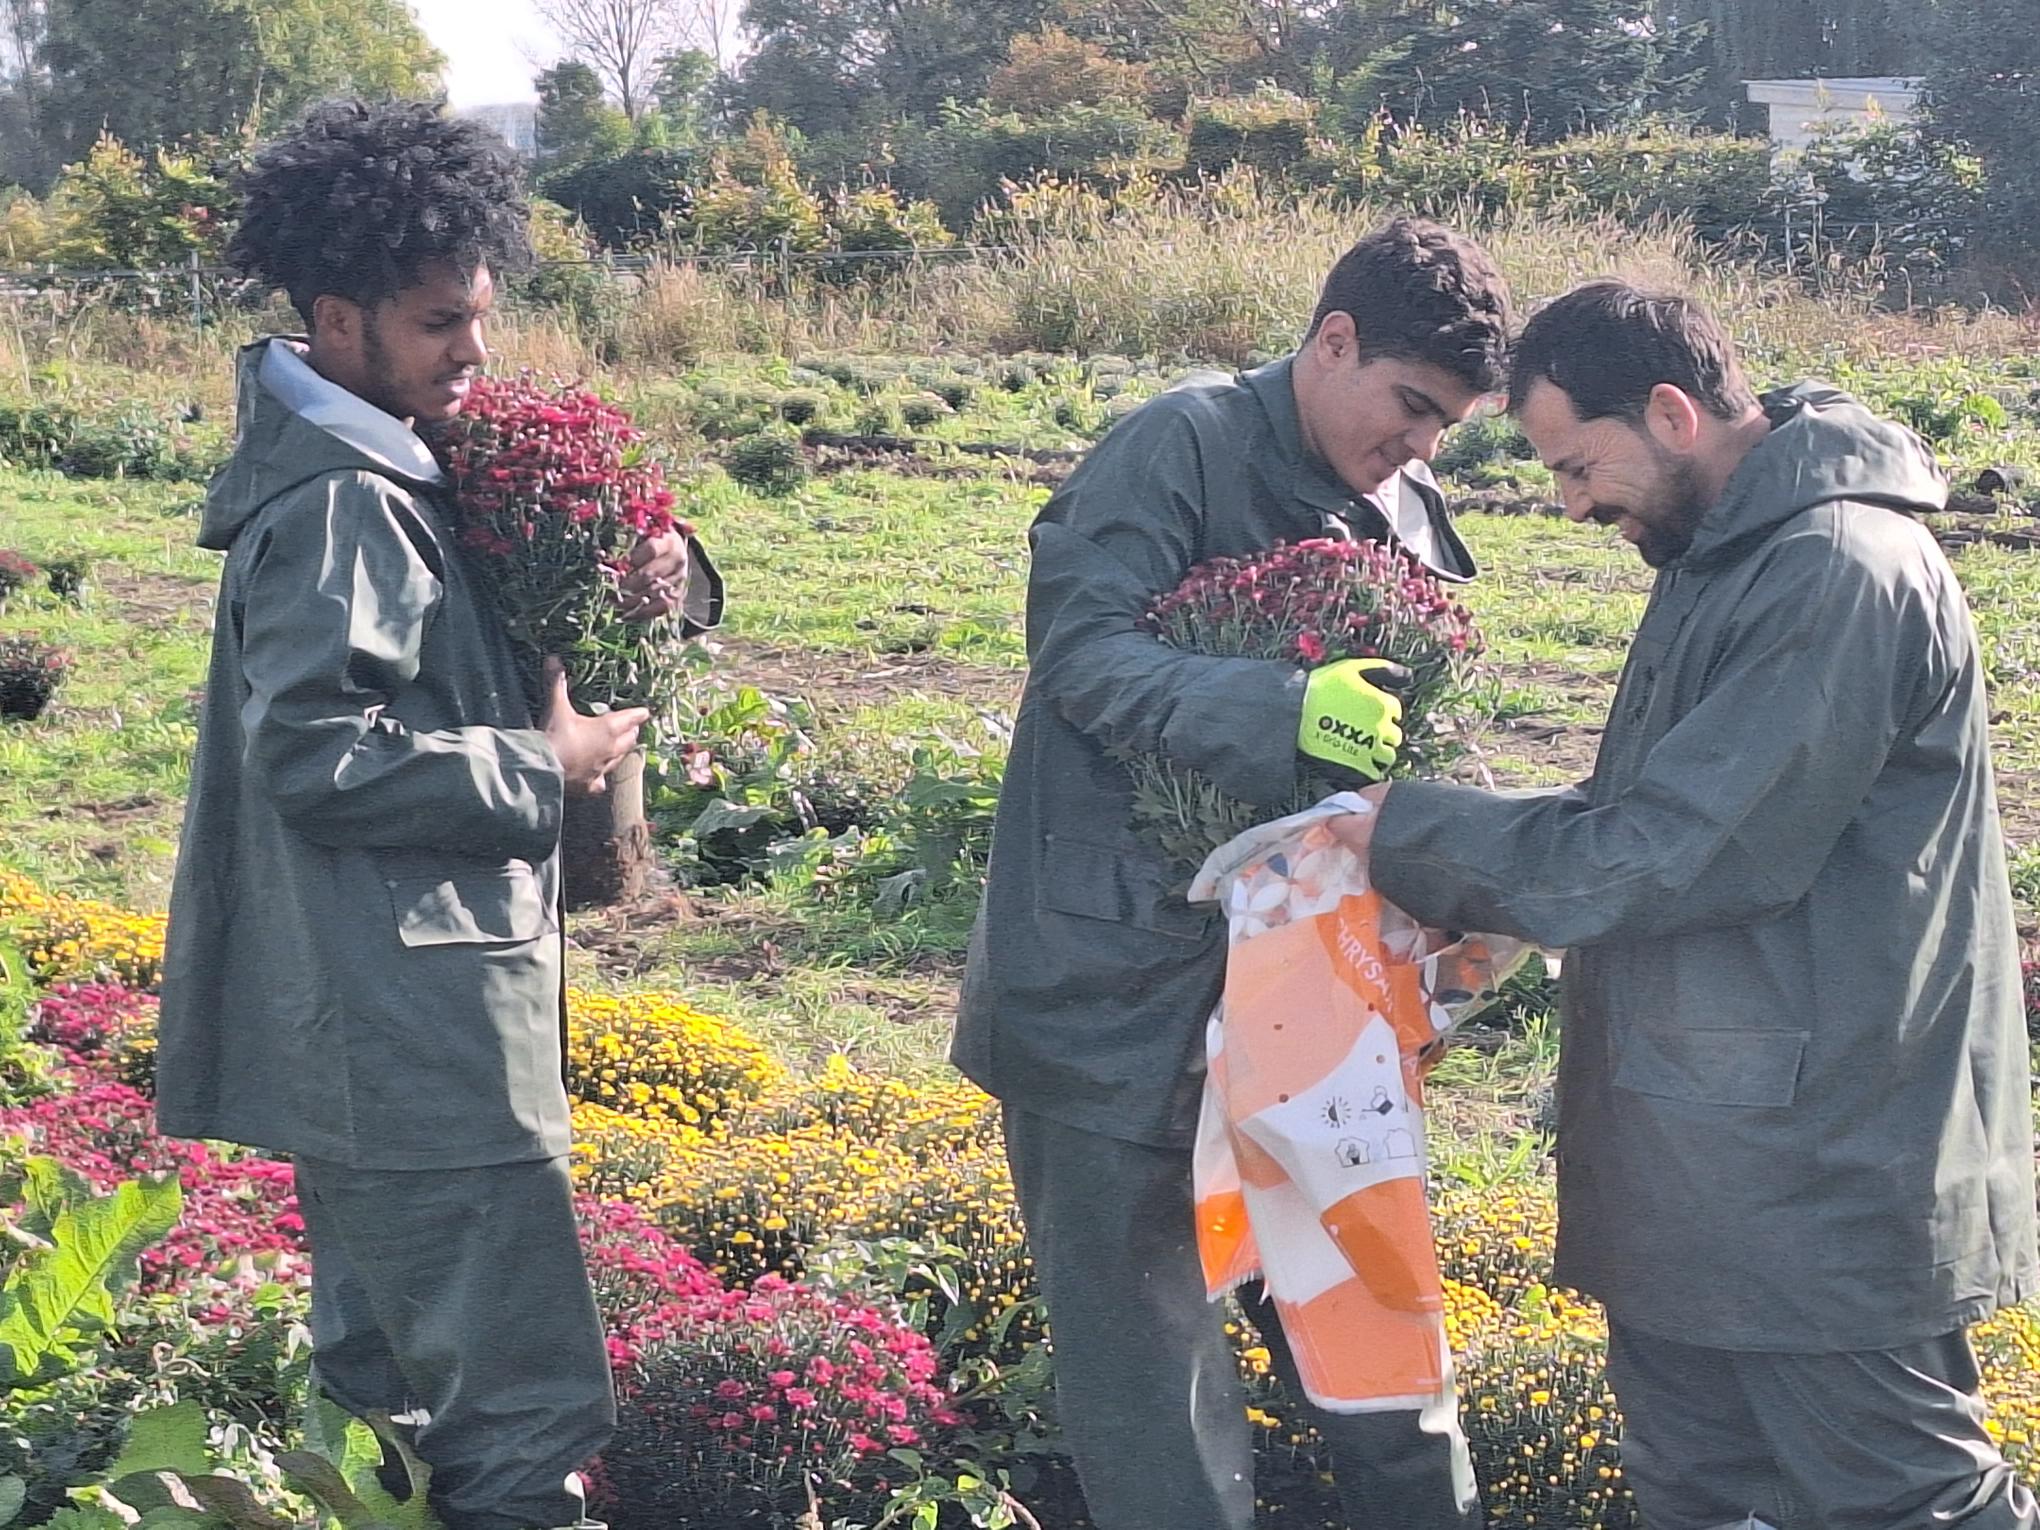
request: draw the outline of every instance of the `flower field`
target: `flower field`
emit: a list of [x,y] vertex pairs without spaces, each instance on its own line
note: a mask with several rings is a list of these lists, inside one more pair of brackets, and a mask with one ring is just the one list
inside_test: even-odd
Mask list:
[[[536,320],[506,319],[498,376],[579,377],[644,431],[603,463],[660,462],[637,501],[697,524],[731,585],[727,626],[686,663],[683,736],[653,754],[643,780],[659,875],[647,898],[569,918],[570,1076],[586,1249],[609,1328],[624,1422],[591,1476],[615,1530],[1087,1530],[1081,1497],[1057,1450],[1052,1342],[1002,1150],[998,1109],[942,1063],[1025,659],[1026,526],[1087,444],[1178,375],[1178,362],[1113,355],[975,354],[761,297],[724,312],[671,306],[714,294],[665,277],[641,293],[642,344],[625,367]],[[88,1360],[0,1395],[0,1525],[117,1530],[96,1495],[138,1436],[160,1445],[166,1407],[198,1415],[209,1462],[291,1530],[317,1517],[279,1461],[308,1440],[305,1267],[288,1166],[215,1145],[162,1141],[150,1131],[154,993],[219,565],[193,546],[198,481],[227,442],[230,335],[191,336],[103,314],[64,335],[14,337],[0,410],[61,409],[124,450],[36,457],[0,429],[0,675],[38,715],[0,718],[0,1183],[72,1184],[21,1159],[55,1159],[90,1192],[168,1175],[182,1212],[139,1249],[134,1278],[78,1344]],[[1432,1191],[1465,1416],[1496,1530],[1633,1526],[1598,1310],[1551,1285],[1550,1101],[1559,1030],[1548,981],[1529,973],[1431,1076]],[[1733,316],[1763,383],[1823,374],[1930,437],[1963,495],[1934,525],[1974,605],[1994,698],[2000,788],[2025,932],[2040,938],[2040,488],[2040,371],[2020,323],[1840,311],[1714,265],[1694,276]],[[1441,740],[1438,768],[1518,786],[1584,775],[1651,573],[1603,531],[1538,514],[1552,482],[1506,419],[1482,418],[1452,432],[1436,464],[1483,575],[1413,621],[1481,645],[1480,736]],[[1324,1453],[1273,1375],[1250,1310],[1232,1311],[1267,1528],[1336,1527]],[[1996,1434],[2028,1473],[2040,1471],[2040,1323],[2021,1310],[1977,1330]],[[1251,342],[1275,345],[1309,318],[1311,281],[1345,225],[1295,241],[1290,219],[1256,235]],[[1558,241],[1521,229],[1501,252],[1534,296],[1580,274],[1578,230]],[[1611,265],[1657,280],[1687,258],[1677,240],[1598,228]],[[1369,646],[1348,613],[1335,633],[1317,590],[1308,610],[1250,614],[1315,618],[1294,657]],[[1156,620],[1194,626],[1250,615],[1213,587]],[[653,343],[711,320],[734,339],[711,355]],[[1091,258],[1016,281],[1098,281]],[[132,421],[185,419],[169,448]],[[0,1288],[23,1239],[0,1239]],[[1294,282],[1276,293],[1262,251]]]
[[[616,1530],[792,1523],[814,1482],[830,1523],[866,1527],[942,1485],[990,1478],[1045,1524],[1082,1525],[1068,1481],[1028,1460],[1053,1423],[1037,1358],[1052,1349],[1001,1149],[995,1103],[962,1082],[919,1087],[861,1072],[839,1054],[798,1075],[744,1030],[665,993],[573,994],[570,1062],[587,1256],[608,1327],[624,1420],[590,1476]],[[150,1030],[162,925],[10,876],[0,881],[0,921],[33,961],[37,987],[27,1033],[49,1062],[40,1095],[0,1110],[0,1132],[105,1190],[140,1175],[174,1175],[183,1187],[184,1217],[166,1240],[144,1253],[128,1354],[140,1338],[167,1327],[135,1373],[81,1410],[65,1398],[12,1398],[0,1415],[0,1469],[39,1489],[38,1460],[87,1460],[110,1449],[124,1408],[185,1389],[195,1350],[223,1357],[259,1333],[303,1320],[306,1275],[289,1166],[255,1155],[155,1137],[150,1127]],[[1601,1368],[1606,1329],[1595,1307],[1547,1283],[1555,1213],[1547,1190],[1535,1185],[1444,1194],[1437,1210],[1448,1310],[1468,1426],[1494,1527],[1635,1525],[1621,1470],[1620,1417]],[[1234,1323],[1273,1524],[1325,1525],[1325,1461],[1243,1312]],[[2040,1324],[2022,1310],[1978,1329],[1999,1440],[2023,1464],[2040,1438]],[[277,1358],[265,1376],[201,1374],[220,1420],[276,1447],[303,1381],[300,1362]],[[81,1435],[52,1450],[53,1417],[62,1415]]]

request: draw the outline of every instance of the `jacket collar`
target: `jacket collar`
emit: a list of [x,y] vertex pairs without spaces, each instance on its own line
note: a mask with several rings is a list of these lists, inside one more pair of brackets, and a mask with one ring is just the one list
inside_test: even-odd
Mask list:
[[304,342],[280,336],[269,341],[260,363],[260,385],[292,412],[351,447],[376,464],[416,482],[436,483],[444,476],[430,450],[410,426],[323,377],[309,363]]
[[1253,393],[1267,417],[1279,453],[1289,468],[1291,493],[1301,502],[1344,518],[1352,517],[1359,497],[1309,454],[1302,438],[1300,416],[1295,397],[1292,355],[1242,375],[1241,382]]

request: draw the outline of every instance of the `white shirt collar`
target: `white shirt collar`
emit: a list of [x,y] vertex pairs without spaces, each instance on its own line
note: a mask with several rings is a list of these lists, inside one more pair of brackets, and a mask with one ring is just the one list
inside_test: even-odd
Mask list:
[[305,359],[306,349],[301,343],[277,337],[269,342],[259,373],[261,385],[306,422],[326,431],[373,461],[412,480],[437,483],[444,475],[428,447],[408,425],[321,376]]
[[1399,471],[1367,498],[1382,514],[1396,538],[1429,569],[1439,568],[1436,532],[1422,496],[1405,473]]

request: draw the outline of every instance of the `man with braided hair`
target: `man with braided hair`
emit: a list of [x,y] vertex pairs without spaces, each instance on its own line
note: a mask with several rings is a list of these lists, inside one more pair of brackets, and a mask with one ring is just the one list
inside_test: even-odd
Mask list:
[[[559,841],[563,798],[596,791],[636,741],[644,711],[577,714],[557,673],[548,698],[529,697],[502,621],[461,562],[440,469],[417,431],[456,416],[487,354],[483,336],[497,273],[527,261],[527,212],[514,159],[485,130],[424,103],[316,107],[293,135],[258,154],[245,177],[235,263],[290,296],[309,333],[250,345],[240,358],[238,445],[208,495],[200,544],[226,552],[208,686],[172,904],[161,1012],[158,1121],[165,1134],[231,1140],[291,1154],[313,1267],[314,1377],[321,1391],[355,1415],[411,1414],[434,1509],[450,1530],[543,1530],[585,1523],[575,1470],[604,1444],[615,1422],[605,1342],[580,1252],[567,1170],[568,1104],[563,1085]],[[641,545],[622,591],[627,615],[715,620],[715,575],[677,535]]]

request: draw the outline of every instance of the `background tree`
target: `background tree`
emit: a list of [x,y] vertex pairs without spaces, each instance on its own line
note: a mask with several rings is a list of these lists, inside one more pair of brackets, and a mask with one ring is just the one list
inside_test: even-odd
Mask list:
[[1382,21],[1402,35],[1373,56],[1346,84],[1346,107],[1361,114],[1378,105],[1404,120],[1433,122],[1467,114],[1517,126],[1539,142],[1587,129],[1615,127],[1674,105],[1690,71],[1690,34],[1667,34],[1642,0],[1402,0]]
[[1932,16],[1932,48],[1927,76],[1926,133],[1946,146],[1965,148],[1980,160],[1988,191],[1981,231],[1988,248],[2020,271],[2027,298],[2040,286],[2040,154],[2040,28],[2035,27],[2031,0],[1943,0]]
[[547,20],[569,56],[583,61],[595,71],[612,97],[633,123],[656,106],[655,87],[661,60],[687,42],[697,14],[693,0],[536,0],[537,11]]
[[228,138],[277,129],[317,98],[349,92],[372,96],[429,94],[439,88],[443,62],[401,0],[45,0],[33,67],[22,74],[35,81],[37,130],[47,151],[59,164],[81,160],[104,131],[137,150],[196,137]]
[[715,56],[700,48],[685,48],[662,59],[652,88],[659,115],[667,126],[670,141],[679,144],[695,143],[705,136],[709,123],[712,91],[719,73]]
[[602,81],[589,65],[571,58],[541,72],[533,82],[539,98],[535,133],[541,166],[556,170],[595,158],[621,153],[632,144],[631,119],[607,100]]
[[1156,84],[1158,109],[1165,115],[1179,114],[1190,99],[1267,82],[1295,89],[1306,82],[1312,59],[1322,51],[1328,27],[1345,8],[1366,6],[1370,0],[1057,0],[1053,20],[1073,34],[1097,44],[1114,57],[1146,65]]
[[1154,88],[1148,66],[1112,57],[1099,43],[1077,37],[1057,27],[1013,37],[1006,62],[994,70],[987,84],[986,102],[994,111],[1036,116],[1070,106],[1095,106],[1114,101],[1143,102]]
[[982,97],[992,72],[1005,62],[1011,38],[1041,25],[1053,0],[747,0],[744,25],[761,43],[744,68],[735,97],[742,112],[763,109],[810,134],[839,130],[847,123],[909,117],[932,119],[947,101],[972,102]]
[[[1704,73],[1698,101],[1709,121],[1726,124],[1745,119],[1749,110],[1743,82],[1752,79],[1919,74],[1936,6],[1913,0],[1745,0],[1654,0],[1652,11],[1659,24],[1697,23],[1703,34],[1696,52]],[[1939,9],[1968,8],[1969,0],[1940,0]],[[2020,19],[2023,30],[2031,27],[2030,7]]]

